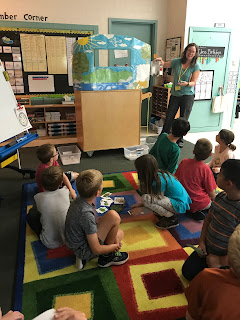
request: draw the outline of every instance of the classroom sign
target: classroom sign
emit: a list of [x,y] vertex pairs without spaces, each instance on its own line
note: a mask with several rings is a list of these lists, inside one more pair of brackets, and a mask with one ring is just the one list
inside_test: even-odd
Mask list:
[[[80,90],[87,91],[137,89],[141,89],[148,88],[149,84],[151,53],[151,47],[150,45],[132,37],[117,35],[108,35],[98,34],[89,37],[85,37],[80,39],[73,44],[73,57],[72,61],[73,79],[73,85],[75,90]],[[125,50],[131,50],[131,65],[106,67],[95,67],[94,62],[94,50]]]

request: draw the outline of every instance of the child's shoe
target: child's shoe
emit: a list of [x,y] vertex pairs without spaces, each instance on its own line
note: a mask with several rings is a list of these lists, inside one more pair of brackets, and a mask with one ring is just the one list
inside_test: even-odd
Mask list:
[[128,260],[129,256],[127,252],[113,252],[106,255],[100,255],[98,261],[98,265],[101,267],[108,267],[112,265],[121,265],[125,263]]
[[155,225],[156,227],[161,229],[163,230],[173,228],[179,225],[179,223],[178,219],[176,215],[171,216],[173,217],[162,217]]
[[72,182],[76,180],[79,175],[79,173],[71,171],[69,171],[65,173],[67,176],[70,182]]
[[199,221],[204,220],[205,216],[203,212],[199,210],[199,211],[194,212],[194,213],[190,211],[187,211],[186,214],[188,217],[196,221]]

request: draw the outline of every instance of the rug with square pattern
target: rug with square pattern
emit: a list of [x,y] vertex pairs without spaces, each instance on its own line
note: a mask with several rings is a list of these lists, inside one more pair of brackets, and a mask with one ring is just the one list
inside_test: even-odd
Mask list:
[[[136,172],[124,172],[104,175],[104,192],[108,191],[112,193],[111,197],[120,196],[125,197],[126,205],[121,215],[122,221],[120,227],[124,232],[124,237],[122,251],[129,252],[129,259],[125,265],[106,268],[98,268],[96,258],[85,265],[83,270],[78,271],[75,266],[75,256],[65,246],[57,249],[47,249],[25,223],[26,215],[33,203],[33,197],[37,191],[36,183],[28,183],[24,185],[17,274],[15,297],[15,309],[23,312],[26,320],[30,320],[47,309],[65,306],[71,307],[84,312],[88,319],[124,320],[131,319],[155,319],[168,320],[181,318],[185,316],[187,303],[183,289],[189,284],[180,272],[183,263],[192,249],[183,247],[187,244],[197,244],[202,224],[189,219],[184,215],[179,216],[180,222],[179,226],[171,231],[161,230],[155,227],[157,219],[151,211],[145,210],[144,214],[130,215],[127,212],[132,205],[141,201],[138,191],[138,181]],[[97,207],[100,201],[96,198]]]

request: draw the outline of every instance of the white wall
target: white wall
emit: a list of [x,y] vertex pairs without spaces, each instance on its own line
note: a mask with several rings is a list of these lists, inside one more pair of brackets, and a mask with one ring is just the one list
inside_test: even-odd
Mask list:
[[166,0],[101,0],[103,1],[95,0],[88,1],[78,0],[71,0],[67,1],[59,0],[23,0],[19,1],[13,0],[5,1],[0,7],[0,14],[4,14],[5,10],[8,14],[18,14],[18,21],[24,21],[23,17],[26,12],[32,15],[48,16],[47,23],[54,23],[78,24],[87,25],[99,25],[99,33],[108,33],[108,18],[140,19],[143,20],[158,20],[158,38],[157,55],[165,51],[165,47],[167,22],[167,10],[168,4]]

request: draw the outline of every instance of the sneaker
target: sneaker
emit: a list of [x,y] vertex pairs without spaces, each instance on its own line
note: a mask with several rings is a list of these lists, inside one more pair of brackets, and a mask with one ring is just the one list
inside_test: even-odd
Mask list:
[[196,221],[204,220],[205,216],[203,212],[201,211],[197,211],[193,213],[194,212],[188,211],[187,210],[186,214],[188,217]]
[[164,217],[158,221],[155,225],[156,227],[161,229],[163,230],[173,228],[178,226],[179,224],[178,218],[175,216],[171,217],[168,217],[170,218]]
[[108,267],[112,265],[121,265],[125,263],[128,260],[129,256],[127,252],[113,252],[107,255],[100,255],[98,261],[98,265],[101,267]]
[[179,148],[183,148],[184,144],[183,140],[179,140],[177,143],[179,147]]

